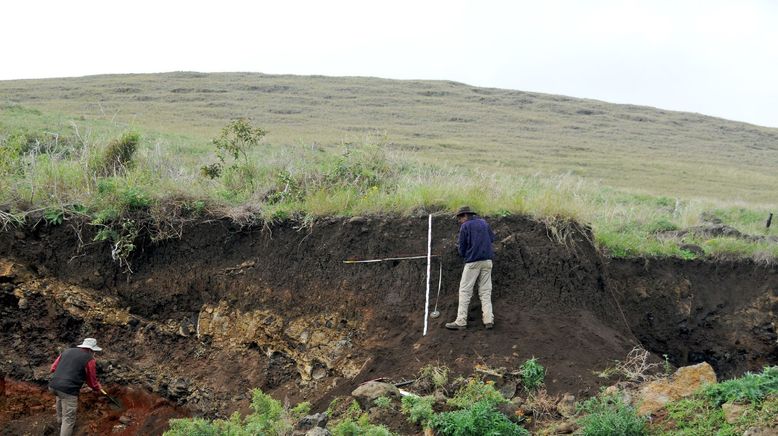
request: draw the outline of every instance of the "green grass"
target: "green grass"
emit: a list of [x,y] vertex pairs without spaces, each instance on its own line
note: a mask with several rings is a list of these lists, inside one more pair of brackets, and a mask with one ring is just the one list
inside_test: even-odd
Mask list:
[[[158,75],[99,76],[82,78],[0,82],[0,140],[0,206],[13,213],[39,209],[64,211],[65,220],[76,204],[100,224],[108,218],[146,212],[159,222],[171,215],[217,214],[245,221],[393,213],[407,215],[453,210],[466,203],[485,215],[526,214],[550,224],[552,236],[562,237],[570,219],[593,226],[595,243],[610,256],[621,257],[653,255],[691,259],[699,256],[680,247],[685,244],[699,245],[711,257],[747,257],[766,262],[778,257],[778,243],[721,237],[669,234],[716,219],[749,235],[775,236],[763,227],[768,212],[776,211],[774,186],[778,186],[778,131],[699,115],[517,91],[477,88],[450,82],[226,74],[171,73]],[[201,167],[217,162],[214,141],[231,118],[248,115],[255,126],[267,130],[263,141],[213,179],[201,174]],[[106,167],[106,158],[117,145],[128,141],[134,145],[130,164]]]
[[637,416],[634,408],[623,403],[619,397],[602,395],[590,399],[579,405],[579,413],[584,414],[578,419],[578,423],[581,427],[581,433],[586,436],[609,436],[613,435],[634,436],[641,436],[647,434],[646,420]]

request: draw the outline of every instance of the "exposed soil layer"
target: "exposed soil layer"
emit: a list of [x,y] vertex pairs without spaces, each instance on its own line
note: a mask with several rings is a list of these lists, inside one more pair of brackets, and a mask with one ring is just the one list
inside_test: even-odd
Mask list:
[[[106,350],[98,358],[98,375],[105,384],[155,394],[195,414],[213,416],[247,408],[251,387],[258,387],[280,399],[314,401],[314,409],[323,409],[334,395],[348,394],[360,382],[379,377],[412,378],[424,364],[441,362],[457,373],[469,373],[476,363],[513,369],[534,355],[548,368],[547,387],[551,393],[571,392],[579,396],[594,393],[604,381],[592,373],[607,368],[640,343],[657,355],[666,354],[678,365],[706,360],[725,378],[777,362],[775,312],[778,307],[778,270],[746,261],[721,263],[662,260],[603,260],[592,245],[589,230],[572,225],[550,227],[522,216],[489,219],[498,237],[493,275],[496,328],[488,332],[481,324],[479,299],[473,298],[467,331],[447,332],[442,325],[455,317],[461,262],[455,250],[457,223],[449,216],[437,216],[433,230],[432,305],[436,298],[438,265],[442,264],[441,317],[430,321],[428,336],[423,336],[426,264],[422,259],[359,264],[344,264],[345,259],[373,259],[426,253],[426,218],[374,218],[324,219],[307,226],[291,221],[272,226],[242,227],[224,220],[205,221],[182,228],[182,238],[156,242],[141,238],[131,260],[133,273],[128,275],[112,260],[110,243],[91,243],[95,229],[72,221],[53,227],[40,225],[0,232],[0,370],[9,379],[45,386],[49,366],[59,351],[90,335]],[[18,426],[32,425],[37,412],[4,419]],[[6,404],[22,401],[24,395],[6,394]]]

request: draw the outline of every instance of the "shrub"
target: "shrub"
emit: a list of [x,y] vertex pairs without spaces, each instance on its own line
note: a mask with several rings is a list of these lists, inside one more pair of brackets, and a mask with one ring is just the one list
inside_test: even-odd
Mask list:
[[392,434],[385,426],[372,424],[369,421],[367,414],[362,414],[358,419],[347,418],[339,422],[332,430],[332,434],[335,436],[391,436]]
[[133,165],[133,158],[140,140],[140,134],[133,132],[129,132],[122,135],[119,139],[115,139],[110,142],[106,148],[98,172],[101,176],[107,176],[113,174],[122,174]]
[[185,418],[183,419],[172,419],[169,421],[170,427],[164,434],[166,436],[217,436],[221,434],[219,427],[211,422],[201,418]]
[[778,391],[778,366],[764,368],[762,374],[756,374],[748,372],[743,377],[707,386],[701,392],[716,405],[720,405],[727,402],[747,401],[751,403],[759,403],[765,399],[770,394],[775,395]]
[[460,408],[466,408],[477,402],[485,402],[492,405],[495,405],[508,402],[494,387],[492,383],[486,383],[477,378],[471,378],[468,382],[457,391],[453,398],[449,399],[446,403],[452,406]]
[[623,403],[619,396],[602,396],[591,398],[579,406],[579,411],[587,414],[577,421],[581,425],[583,434],[589,436],[609,436],[614,435],[637,436],[646,434],[646,422],[638,416],[633,408]]
[[526,361],[520,366],[520,374],[523,386],[529,391],[535,390],[544,383],[545,373],[545,368],[538,363],[537,359],[533,357],[533,358]]
[[445,387],[448,382],[449,369],[446,366],[429,364],[420,369],[420,381],[430,384],[436,390],[445,390]]
[[423,426],[427,426],[434,415],[433,406],[434,398],[430,396],[422,397],[411,395],[409,395],[402,398],[401,403],[401,409],[402,413],[409,416],[409,421]]
[[250,169],[251,163],[248,154],[250,149],[257,146],[266,133],[263,129],[253,127],[244,117],[230,121],[222,130],[220,136],[212,140],[219,162],[205,165],[200,168],[201,174],[212,179],[218,178],[225,174],[224,167],[226,166],[233,174],[233,180],[241,180],[253,187],[253,175]]
[[307,401],[298,404],[291,409],[290,412],[293,417],[297,419],[301,418],[309,414],[311,410],[311,403]]
[[286,414],[283,407],[280,403],[258,389],[253,389],[251,406],[253,413],[241,419],[240,413],[236,412],[227,420],[217,420],[210,422],[201,418],[181,419],[170,420],[170,429],[165,432],[165,436],[181,436],[200,435],[205,436],[226,434],[235,436],[266,435],[285,435],[292,431],[291,417]]
[[391,405],[391,399],[385,396],[381,396],[377,398],[374,401],[375,406],[381,409],[388,409]]
[[456,411],[443,413],[434,416],[429,424],[443,436],[496,436],[529,435],[528,431],[514,423],[494,408],[494,404],[487,401],[479,401],[464,409]]

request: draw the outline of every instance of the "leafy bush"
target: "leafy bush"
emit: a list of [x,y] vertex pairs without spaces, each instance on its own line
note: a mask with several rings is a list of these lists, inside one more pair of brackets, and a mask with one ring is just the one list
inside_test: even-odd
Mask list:
[[382,425],[370,424],[367,414],[363,414],[356,419],[350,417],[342,420],[332,429],[332,434],[335,436],[390,436],[392,435],[391,431]]
[[260,435],[285,435],[292,431],[291,417],[287,415],[281,403],[275,400],[258,389],[253,389],[251,406],[253,413],[241,419],[240,413],[236,412],[227,420],[217,420],[210,422],[200,418],[174,419],[170,421],[170,429],[165,432],[165,436],[183,436],[200,435],[204,436],[217,435],[247,436]]
[[583,434],[587,436],[609,436],[614,435],[637,436],[646,434],[646,424],[644,419],[638,417],[634,409],[626,404],[617,396],[600,396],[591,398],[579,406],[579,411],[587,414],[578,420],[578,424],[581,425]]
[[494,408],[494,404],[487,401],[479,401],[464,409],[451,412],[442,413],[434,416],[429,424],[443,436],[518,436],[529,435],[528,431],[514,423]]
[[477,402],[485,402],[492,405],[495,405],[508,402],[494,387],[492,383],[484,382],[477,378],[471,378],[468,382],[457,391],[453,398],[448,400],[447,404],[460,408],[465,408],[470,406]]
[[382,409],[388,409],[391,405],[391,399],[385,396],[380,396],[374,400],[374,405],[379,408]]
[[[224,167],[230,162],[228,169],[245,176],[249,173],[250,161],[248,154],[249,150],[257,146],[266,133],[263,129],[253,127],[244,117],[230,121],[222,130],[220,136],[212,140],[219,162],[201,166],[201,174],[212,179],[216,179],[224,174]],[[253,187],[253,177],[246,181]]]
[[529,391],[535,390],[544,383],[545,373],[545,368],[538,363],[537,359],[533,357],[533,358],[526,361],[520,366],[520,374],[523,386]]
[[61,208],[46,208],[43,213],[44,219],[48,225],[58,225],[62,224],[65,218],[65,210]]
[[720,405],[727,402],[747,401],[751,403],[759,403],[769,395],[774,395],[778,394],[778,366],[764,368],[762,374],[757,374],[748,372],[743,377],[707,386],[702,393],[716,405]]
[[402,398],[401,403],[401,409],[402,413],[409,416],[409,421],[423,426],[427,426],[434,415],[433,406],[434,402],[434,398],[430,396],[422,397],[413,395],[409,395]]

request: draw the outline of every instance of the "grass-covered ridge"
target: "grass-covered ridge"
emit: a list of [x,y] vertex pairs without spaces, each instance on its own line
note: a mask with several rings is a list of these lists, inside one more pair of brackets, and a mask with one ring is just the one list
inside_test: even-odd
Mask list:
[[[174,142],[162,146],[178,150],[178,158],[185,161],[211,151],[208,143],[228,121],[242,117],[267,130],[267,143],[282,147],[316,143],[326,148],[345,143],[363,143],[366,136],[383,136],[387,150],[406,152],[415,162],[436,163],[497,174],[522,176],[570,174],[596,180],[614,188],[639,189],[650,194],[713,198],[718,200],[774,203],[778,176],[778,130],[703,115],[530,92],[475,87],[448,81],[407,81],[352,77],[288,76],[241,73],[181,73],[113,75],[58,79],[0,81],[0,105],[7,102],[47,113],[60,113],[77,120],[99,121],[166,135]],[[0,120],[4,125],[10,115],[4,110]]]
[[[154,104],[127,123],[122,111],[141,108],[125,101],[118,112],[107,111],[103,103],[100,116],[91,117],[69,106],[71,97],[86,96],[118,80],[143,83],[130,92],[110,87],[111,94],[143,96],[164,85],[139,76],[68,79],[74,86],[63,103],[50,82],[0,82],[0,87],[15,84],[13,96],[18,100],[37,95],[35,105],[75,111],[77,116],[11,103],[0,104],[0,200],[3,222],[9,223],[26,211],[43,210],[48,222],[56,224],[73,215],[84,215],[101,228],[100,237],[113,242],[118,253],[131,252],[135,236],[150,227],[133,216],[150,215],[158,228],[155,237],[166,238],[164,221],[170,217],[214,215],[249,221],[270,221],[295,217],[304,220],[331,215],[397,214],[406,215],[452,210],[467,203],[484,215],[527,214],[544,221],[561,231],[570,219],[593,226],[596,244],[612,256],[669,255],[690,258],[705,256],[731,256],[770,260],[778,256],[778,243],[764,224],[769,212],[776,210],[774,203],[757,201],[772,194],[776,174],[759,170],[761,164],[770,164],[778,147],[774,130],[704,117],[694,118],[700,123],[738,124],[737,135],[724,135],[738,147],[760,146],[760,163],[747,158],[725,162],[729,151],[699,149],[698,161],[684,160],[682,153],[665,162],[663,152],[628,151],[635,156],[615,158],[609,147],[620,135],[601,135],[595,155],[574,152],[578,161],[590,166],[603,180],[564,170],[566,159],[549,159],[548,173],[524,171],[521,165],[511,166],[512,153],[531,150],[531,141],[516,144],[503,136],[507,149],[494,148],[478,139],[465,148],[443,148],[422,141],[410,148],[386,131],[364,130],[338,142],[322,127],[322,141],[279,139],[286,125],[264,125],[246,121],[244,127],[259,135],[249,142],[229,130],[230,120],[204,132],[190,126],[197,120],[210,127],[215,121],[191,111],[200,97],[181,105],[175,116],[188,115],[188,122],[169,120],[170,124],[157,124],[171,114],[156,112]],[[619,110],[653,110],[534,94],[537,101],[554,101],[570,109],[581,106],[584,117],[590,105],[601,105],[613,119],[621,119]],[[691,169],[707,171],[715,165],[715,175],[730,174],[749,187],[744,191],[708,173],[702,185],[718,195],[696,197],[699,174]],[[478,88],[438,82],[354,81],[432,90],[445,85],[479,95]],[[229,95],[243,80],[273,83],[285,80],[304,82],[302,78],[234,75],[237,81],[222,84]],[[173,74],[154,77],[179,81],[222,79],[220,75]],[[171,94],[206,95],[209,105],[222,100],[209,98],[223,92],[175,91]],[[282,85],[251,92],[274,95],[298,88]],[[649,150],[663,148],[650,129],[643,132]],[[512,92],[486,89],[484,95],[496,95],[495,108]],[[731,227],[741,234],[705,231],[715,223]],[[639,164],[646,183],[637,183],[628,169]],[[609,168],[625,176],[619,183],[607,184]],[[563,110],[548,118],[562,124],[571,115]],[[674,185],[671,190],[649,183],[654,176]],[[664,165],[682,165],[682,172],[666,174]],[[312,78],[310,86],[343,80]],[[554,137],[546,138],[544,157],[552,150]],[[460,91],[431,95],[445,100]],[[704,142],[710,126],[695,133]],[[670,120],[690,114],[664,113]],[[367,97],[378,91],[360,87]],[[254,107],[238,99],[235,107]],[[432,123],[429,131],[446,134]],[[637,139],[624,133],[625,144]],[[566,140],[585,142],[586,135]],[[750,171],[759,171],[760,177],[749,178]],[[341,90],[351,96],[357,87]],[[396,121],[380,118],[387,127]],[[301,123],[299,133],[311,127]],[[354,109],[344,102],[343,111]]]

